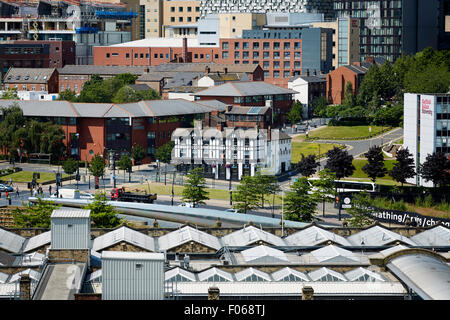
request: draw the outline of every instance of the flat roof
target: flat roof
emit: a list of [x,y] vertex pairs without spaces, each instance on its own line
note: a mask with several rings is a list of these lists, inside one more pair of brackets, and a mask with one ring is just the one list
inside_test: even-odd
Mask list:
[[101,256],[102,260],[105,259],[112,259],[133,260],[151,260],[164,261],[165,259],[164,254],[162,253],[156,253],[136,252],[132,252],[112,251],[103,251]]
[[[178,47],[182,48],[183,42],[183,38],[148,38],[144,39],[128,42],[108,46],[113,48],[116,47],[173,47],[171,48]],[[193,47],[219,47],[218,43],[214,45],[200,45],[197,38],[187,38],[187,46],[192,48]]]

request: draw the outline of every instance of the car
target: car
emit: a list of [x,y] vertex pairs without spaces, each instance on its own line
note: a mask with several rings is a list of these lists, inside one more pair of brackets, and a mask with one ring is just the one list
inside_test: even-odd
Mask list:
[[8,185],[0,184],[0,192],[13,192],[14,190],[14,188]]
[[242,213],[244,212],[240,209],[228,208],[230,209],[226,209],[225,212],[238,213]]
[[80,193],[80,199],[95,199],[95,195],[94,195],[90,193]]
[[179,205],[177,206],[184,207],[193,208],[197,208],[198,206],[198,204],[196,204],[188,202],[186,202],[188,203],[184,202]]

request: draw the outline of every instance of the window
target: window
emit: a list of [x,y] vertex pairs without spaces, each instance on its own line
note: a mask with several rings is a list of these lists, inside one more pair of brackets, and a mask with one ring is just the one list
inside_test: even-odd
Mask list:
[[280,67],[280,62],[278,61],[274,61],[273,64],[273,68],[275,69],[279,69]]
[[222,51],[222,59],[228,59],[228,51]]
[[156,59],[158,58],[158,54],[156,52],[154,55],[155,60]]
[[170,20],[171,22],[175,22],[175,17],[171,17]]
[[280,76],[280,72],[278,71],[273,71],[273,78],[279,78]]
[[270,78],[270,72],[268,70],[264,70],[264,78]]
[[280,59],[280,52],[276,51],[274,51],[273,54],[273,58],[276,59]]
[[285,61],[284,64],[284,69],[290,69],[290,62],[289,61]]
[[254,53],[253,51],[253,59],[259,59],[259,52],[255,51]]
[[296,69],[300,69],[301,68],[301,64],[300,61],[294,61],[294,68]]
[[179,11],[178,9],[179,12],[183,12],[183,7],[179,7]]
[[270,67],[270,62],[268,61],[263,61],[263,68],[265,69],[269,69]]
[[192,21],[192,17],[187,17],[187,21],[190,22]]
[[183,22],[183,17],[179,17],[178,21],[181,22]]
[[187,11],[190,12],[192,12],[192,7],[187,7]]
[[234,58],[236,59],[240,58],[240,52],[239,51],[235,51]]
[[106,58],[110,58],[110,54],[108,53],[106,53]]
[[290,59],[290,52],[289,51],[285,51],[284,54],[284,59]]
[[289,42],[285,42],[284,45],[284,50],[290,50],[290,43]]
[[140,55],[140,59],[143,59],[144,56],[142,52]]
[[196,12],[200,12],[200,8],[198,7],[196,7]]
[[222,42],[222,49],[224,50],[228,50],[228,42]]
[[264,51],[263,54],[263,58],[265,59],[269,59],[270,57],[270,53],[268,51]]
[[301,57],[301,52],[294,52],[294,58],[296,59],[300,59]]
[[240,49],[240,43],[239,42],[235,42],[234,45],[234,49]]
[[274,42],[273,45],[273,49],[275,50],[279,50],[280,48],[280,43],[278,42]]
[[249,49],[249,42],[243,42],[243,49]]
[[198,59],[198,54],[194,54],[194,58],[197,59]]
[[290,76],[290,72],[288,71],[284,71],[283,77],[285,78],[289,78]]
[[136,52],[134,56],[136,60],[138,57],[138,53],[137,54]]
[[259,42],[253,42],[253,48],[254,50],[258,50],[259,48]]
[[126,59],[129,59],[130,57],[129,53],[126,53]]
[[175,7],[171,7],[171,12],[175,12]]
[[164,58],[164,54],[162,53],[160,53],[160,59],[163,59]]
[[243,59],[248,59],[249,57],[249,52],[247,51],[243,51]]
[[269,42],[264,42],[263,45],[263,49],[266,50],[270,49],[270,45]]

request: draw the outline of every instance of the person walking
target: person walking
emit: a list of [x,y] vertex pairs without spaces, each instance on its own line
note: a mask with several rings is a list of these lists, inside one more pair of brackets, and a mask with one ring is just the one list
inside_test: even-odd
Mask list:
[[52,193],[52,187],[53,186],[49,185],[49,194],[51,197]]
[[16,190],[16,195],[18,199],[20,196],[19,188],[17,185]]

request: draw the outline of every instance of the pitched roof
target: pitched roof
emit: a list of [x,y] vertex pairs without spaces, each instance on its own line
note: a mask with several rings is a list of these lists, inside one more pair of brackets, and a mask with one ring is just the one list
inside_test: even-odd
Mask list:
[[427,246],[450,246],[450,229],[440,225],[439,225],[429,229],[421,232],[411,237],[411,241],[412,240],[420,245]]
[[269,107],[246,107],[236,106],[232,106],[231,110],[230,111],[226,111],[226,114],[231,114],[258,115],[263,115],[267,113],[270,109]]
[[177,247],[191,241],[193,241],[213,249],[218,250],[222,247],[217,237],[211,235],[205,232],[193,228],[189,226],[186,226],[178,230],[173,231],[162,236],[158,238],[158,247],[160,251],[167,250]]
[[123,241],[149,251],[155,252],[155,242],[153,238],[147,235],[140,232],[134,230],[125,226],[119,228],[102,235],[94,239],[92,249],[96,251],[101,251]]
[[311,246],[323,244],[329,241],[331,241],[337,244],[345,246],[351,246],[350,242],[343,237],[336,234],[336,233],[328,231],[322,228],[315,226],[311,226],[307,228],[290,235],[284,239],[289,245],[296,246]]
[[269,244],[277,246],[284,246],[286,245],[283,239],[273,234],[263,230],[257,228],[253,226],[248,226],[229,234],[222,237],[221,239],[224,245],[229,246],[246,246],[262,241]]
[[35,83],[39,84],[43,83],[47,83],[50,78],[56,70],[55,68],[19,68],[11,67],[8,71],[3,80],[4,83]]
[[195,94],[195,96],[219,96],[242,97],[249,96],[266,95],[289,94],[294,94],[298,92],[288,89],[287,89],[267,83],[263,81],[250,81],[248,82],[228,82],[221,85],[210,88],[202,91]]
[[51,243],[51,231],[48,231],[32,237],[26,240],[23,252],[29,252],[34,250],[40,247]]
[[125,73],[129,73],[135,75],[141,75],[145,73],[148,68],[147,66],[109,66],[87,65],[66,65],[62,68],[59,68],[58,71],[59,75],[92,75],[97,74],[101,76],[112,76]]
[[23,245],[26,239],[23,237],[12,232],[6,230],[2,228],[0,228],[0,249],[2,249],[5,251],[9,252],[16,253],[20,252]]
[[250,81],[250,79],[247,74],[243,73],[235,73],[237,72],[232,73],[228,73],[226,74],[222,72],[218,71],[214,73],[205,74],[204,76],[210,78],[215,81],[219,82],[234,81]]
[[286,267],[276,271],[271,274],[272,278],[276,281],[285,281],[290,278],[296,279],[294,280],[296,281],[310,281],[309,277],[305,274],[304,273],[288,267]]
[[285,262],[283,263],[289,262],[289,260],[283,251],[272,248],[264,245],[259,246],[255,247],[242,251],[241,253],[246,263],[264,263],[262,264],[271,263],[276,263]]
[[415,242],[408,238],[402,235],[376,225],[368,229],[364,230],[352,235],[347,237],[347,239],[352,245],[357,246],[378,246],[387,245],[393,243],[397,241],[402,242],[409,245],[416,246]]
[[199,282],[200,281],[206,281],[211,277],[215,276],[216,275],[226,281],[233,281],[233,277],[232,274],[215,267],[213,267],[198,273]]
[[353,252],[333,245],[329,245],[322,248],[312,251],[311,250],[311,255],[315,257],[320,263],[357,263],[361,261]]
[[63,101],[35,101],[13,100],[0,100],[0,108],[8,108],[13,104],[17,104],[23,111],[24,116],[47,117],[78,117],[79,115],[71,106],[73,105],[69,102]]
[[298,79],[301,79],[309,83],[325,82],[327,81],[325,77],[323,76],[313,76],[299,75],[294,77],[293,77],[288,81],[291,82],[292,82]]
[[54,209],[51,215],[51,219],[58,218],[81,218],[86,219],[90,218],[90,211],[91,210],[70,208],[70,209]]

